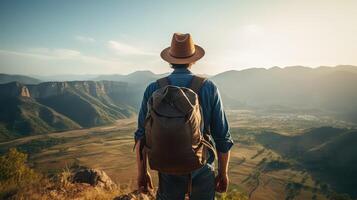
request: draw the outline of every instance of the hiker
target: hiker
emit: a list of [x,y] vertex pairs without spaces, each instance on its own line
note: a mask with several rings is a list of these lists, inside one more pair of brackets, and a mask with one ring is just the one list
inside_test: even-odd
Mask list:
[[[159,184],[156,199],[161,200],[182,200],[187,197],[193,200],[209,200],[214,199],[215,191],[221,193],[227,191],[229,181],[228,176],[228,168],[230,153],[230,149],[233,145],[228,124],[218,89],[212,81],[195,75],[190,70],[193,64],[204,56],[205,52],[202,47],[195,45],[190,34],[174,33],[171,46],[161,51],[161,58],[171,64],[173,72],[168,76],[149,84],[145,91],[138,118],[138,128],[135,134],[138,173],[137,180],[139,190],[145,192],[152,191],[153,187],[152,179],[147,166],[147,162],[151,169],[158,171]],[[215,177],[214,166],[214,160],[217,156],[218,162],[218,173]]]

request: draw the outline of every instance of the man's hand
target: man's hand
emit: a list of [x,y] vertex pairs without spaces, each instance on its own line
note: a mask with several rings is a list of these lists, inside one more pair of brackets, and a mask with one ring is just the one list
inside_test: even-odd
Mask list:
[[217,152],[218,158],[218,175],[216,176],[215,183],[215,188],[217,192],[222,193],[227,191],[229,183],[228,172],[228,167],[230,155],[230,151],[229,151],[226,153]]
[[228,187],[229,183],[229,179],[227,174],[218,174],[215,179],[215,189],[218,193],[222,193],[227,192]]
[[149,172],[145,172],[147,173],[142,173],[138,174],[137,180],[138,190],[141,192],[146,193],[150,193],[153,189],[153,185],[151,176]]

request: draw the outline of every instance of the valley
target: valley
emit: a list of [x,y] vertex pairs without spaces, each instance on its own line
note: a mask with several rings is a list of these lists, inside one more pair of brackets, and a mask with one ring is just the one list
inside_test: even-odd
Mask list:
[[[322,117],[309,117],[291,114],[283,114],[268,116],[257,112],[246,110],[228,110],[227,114],[231,125],[231,132],[236,144],[232,150],[230,173],[231,185],[230,190],[243,192],[252,199],[327,199],[327,195],[332,195],[324,189],[326,183],[314,177],[294,160],[285,158],[281,152],[268,148],[256,141],[255,135],[267,130],[281,132],[285,135],[303,135],[303,130],[320,127],[331,122]],[[118,120],[113,124],[84,129],[61,132],[25,137],[10,141],[0,143],[0,152],[12,147],[21,148],[30,155],[30,163],[37,170],[51,174],[59,172],[64,169],[75,165],[86,166],[105,170],[112,179],[123,187],[135,187],[136,170],[135,159],[135,154],[132,150],[134,143],[132,135],[136,128],[136,118]],[[342,121],[335,121],[336,126],[354,126]],[[152,172],[155,182],[157,182],[156,173]],[[295,117],[301,119],[296,121]],[[311,122],[311,118],[316,119]],[[281,120],[286,122],[281,124]]]

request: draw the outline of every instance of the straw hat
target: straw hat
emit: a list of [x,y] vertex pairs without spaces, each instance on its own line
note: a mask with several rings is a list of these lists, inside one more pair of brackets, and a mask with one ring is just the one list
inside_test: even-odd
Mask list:
[[197,45],[195,45],[190,34],[188,34],[174,33],[173,37],[172,38],[171,46],[164,49],[160,54],[162,58],[163,59],[168,62],[174,64],[187,64],[192,63],[198,60],[204,56],[205,52],[203,48]]

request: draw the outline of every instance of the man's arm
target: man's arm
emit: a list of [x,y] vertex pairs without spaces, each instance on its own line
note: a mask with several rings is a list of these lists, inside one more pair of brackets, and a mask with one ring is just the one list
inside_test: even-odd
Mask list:
[[211,82],[212,86],[212,90],[209,92],[213,93],[211,101],[212,111],[211,110],[212,116],[211,114],[210,128],[212,137],[216,145],[216,149],[218,158],[218,174],[216,178],[216,192],[226,192],[227,190],[229,181],[228,176],[228,169],[230,154],[230,150],[233,145],[233,141],[230,134],[229,129],[228,121],[226,117],[221,98],[218,88]]
[[226,153],[217,152],[218,160],[218,174],[224,175],[228,174],[228,166],[230,158],[230,151],[229,151]]
[[136,152],[137,172],[137,185],[139,190],[144,192],[148,192],[153,189],[153,185],[152,181],[151,176],[148,171],[147,164],[147,156],[146,152],[141,150],[141,141],[139,140],[136,145]]
[[136,144],[135,149],[136,153],[137,171],[137,180],[138,188],[139,190],[148,191],[153,186],[151,181],[151,177],[147,169],[147,156],[145,151],[141,152],[140,153],[142,144],[141,142],[142,140],[145,136],[145,132],[144,123],[147,113],[147,104],[148,100],[151,95],[151,93],[155,90],[157,86],[156,83],[151,83],[146,89],[144,93],[138,118],[138,127],[136,132],[135,133],[135,140]]

